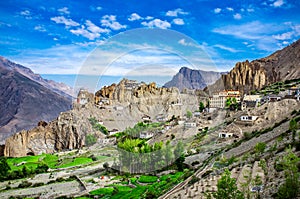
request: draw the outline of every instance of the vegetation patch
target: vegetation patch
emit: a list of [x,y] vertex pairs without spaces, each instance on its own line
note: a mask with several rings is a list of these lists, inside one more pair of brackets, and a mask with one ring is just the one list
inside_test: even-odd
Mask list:
[[148,176],[142,175],[138,180],[139,182],[144,183],[153,183],[157,181],[158,177],[154,176]]

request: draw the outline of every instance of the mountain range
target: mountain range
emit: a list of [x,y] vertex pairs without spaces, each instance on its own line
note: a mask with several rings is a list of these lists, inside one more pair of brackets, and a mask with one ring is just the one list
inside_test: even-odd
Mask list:
[[187,89],[203,89],[209,85],[213,84],[214,83],[220,78],[223,73],[212,71],[195,70],[183,66],[175,76],[173,76],[172,80],[166,83],[165,83],[164,87],[170,88],[171,87],[176,87],[180,90]]
[[4,141],[9,136],[23,129],[29,129],[35,126],[41,120],[50,121],[57,117],[58,114],[71,108],[71,97],[67,92],[71,90],[68,86],[41,78],[41,76],[33,73],[30,69],[10,61],[0,56],[0,102],[1,100],[0,109],[0,143]]

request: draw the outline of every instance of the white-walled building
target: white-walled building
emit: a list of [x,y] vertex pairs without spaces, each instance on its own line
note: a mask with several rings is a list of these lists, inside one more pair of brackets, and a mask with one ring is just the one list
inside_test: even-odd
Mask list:
[[245,115],[240,117],[241,121],[254,121],[259,117],[257,116],[251,116]]
[[142,139],[146,139],[150,138],[154,136],[153,132],[146,131],[140,132],[139,138],[140,137]]
[[187,128],[192,128],[197,126],[195,122],[186,122],[185,124],[184,122],[184,127]]

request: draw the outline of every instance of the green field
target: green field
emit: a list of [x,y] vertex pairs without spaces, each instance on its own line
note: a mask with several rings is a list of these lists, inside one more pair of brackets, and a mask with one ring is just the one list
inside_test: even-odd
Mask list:
[[[98,189],[90,192],[91,198],[95,195],[102,197],[100,198],[119,199],[125,198],[136,199],[150,197],[157,197],[161,195],[175,185],[184,180],[184,172],[176,172],[178,173],[165,175],[159,178],[156,176],[149,176],[143,175],[138,178],[134,177],[129,178],[131,184],[135,185],[135,188],[131,188],[131,187],[118,184],[112,184],[107,187]],[[142,185],[137,182],[144,182],[149,184]]]
[[[82,165],[93,162],[92,158],[88,157],[80,156],[82,157],[70,157],[67,155],[59,158],[58,155],[47,154],[43,154],[41,155],[33,156],[29,156],[13,158],[9,158],[8,157],[7,162],[11,169],[11,171],[14,171],[22,169],[25,165],[28,169],[32,169],[35,170],[41,163],[46,164],[49,168],[53,169],[60,168],[65,168],[75,166]],[[106,156],[97,156],[97,160],[101,160],[107,158]]]

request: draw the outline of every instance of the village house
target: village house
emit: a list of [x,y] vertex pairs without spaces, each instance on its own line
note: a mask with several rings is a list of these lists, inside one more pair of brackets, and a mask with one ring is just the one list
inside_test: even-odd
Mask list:
[[110,105],[110,100],[106,98],[102,98],[98,101],[98,105]]
[[275,95],[271,95],[267,96],[267,101],[270,102],[274,102],[281,101],[281,96]]
[[194,117],[200,117],[201,115],[202,114],[198,111],[195,111],[193,114]]
[[101,139],[99,140],[99,144],[105,146],[110,145],[114,145],[116,143],[116,139],[114,136],[113,138],[109,138]]
[[160,114],[156,116],[156,120],[159,122],[163,122],[167,121],[168,118],[163,114]]
[[184,125],[185,128],[193,128],[197,126],[195,122],[185,122]]
[[86,89],[80,89],[80,90],[77,96],[77,103],[81,105],[84,105],[90,102],[93,102],[94,98],[94,96],[91,92],[90,94]]
[[123,110],[125,108],[122,106],[115,106],[114,109],[118,111]]
[[151,121],[151,117],[147,115],[144,115],[140,118],[144,121],[142,122],[150,122]]
[[134,80],[130,80],[126,79],[125,82],[125,89],[130,90],[137,88],[140,84],[139,85],[138,81]]
[[149,131],[143,131],[142,133],[141,131],[139,137],[142,139],[148,139],[154,136],[154,133]]
[[104,123],[101,119],[100,121],[99,119],[98,124],[103,125]]
[[217,137],[222,138],[229,138],[233,137],[233,133],[223,132],[219,133],[219,136]]
[[258,107],[260,103],[261,105],[262,101],[262,97],[259,95],[245,95],[243,99],[242,106],[242,110],[245,110],[247,107],[252,108]]
[[253,116],[243,115],[245,116],[241,116],[240,119],[242,121],[247,121],[251,122],[255,121],[258,117],[259,116]]
[[110,136],[114,135],[120,132],[118,129],[113,129],[109,131],[108,130],[109,136]]

